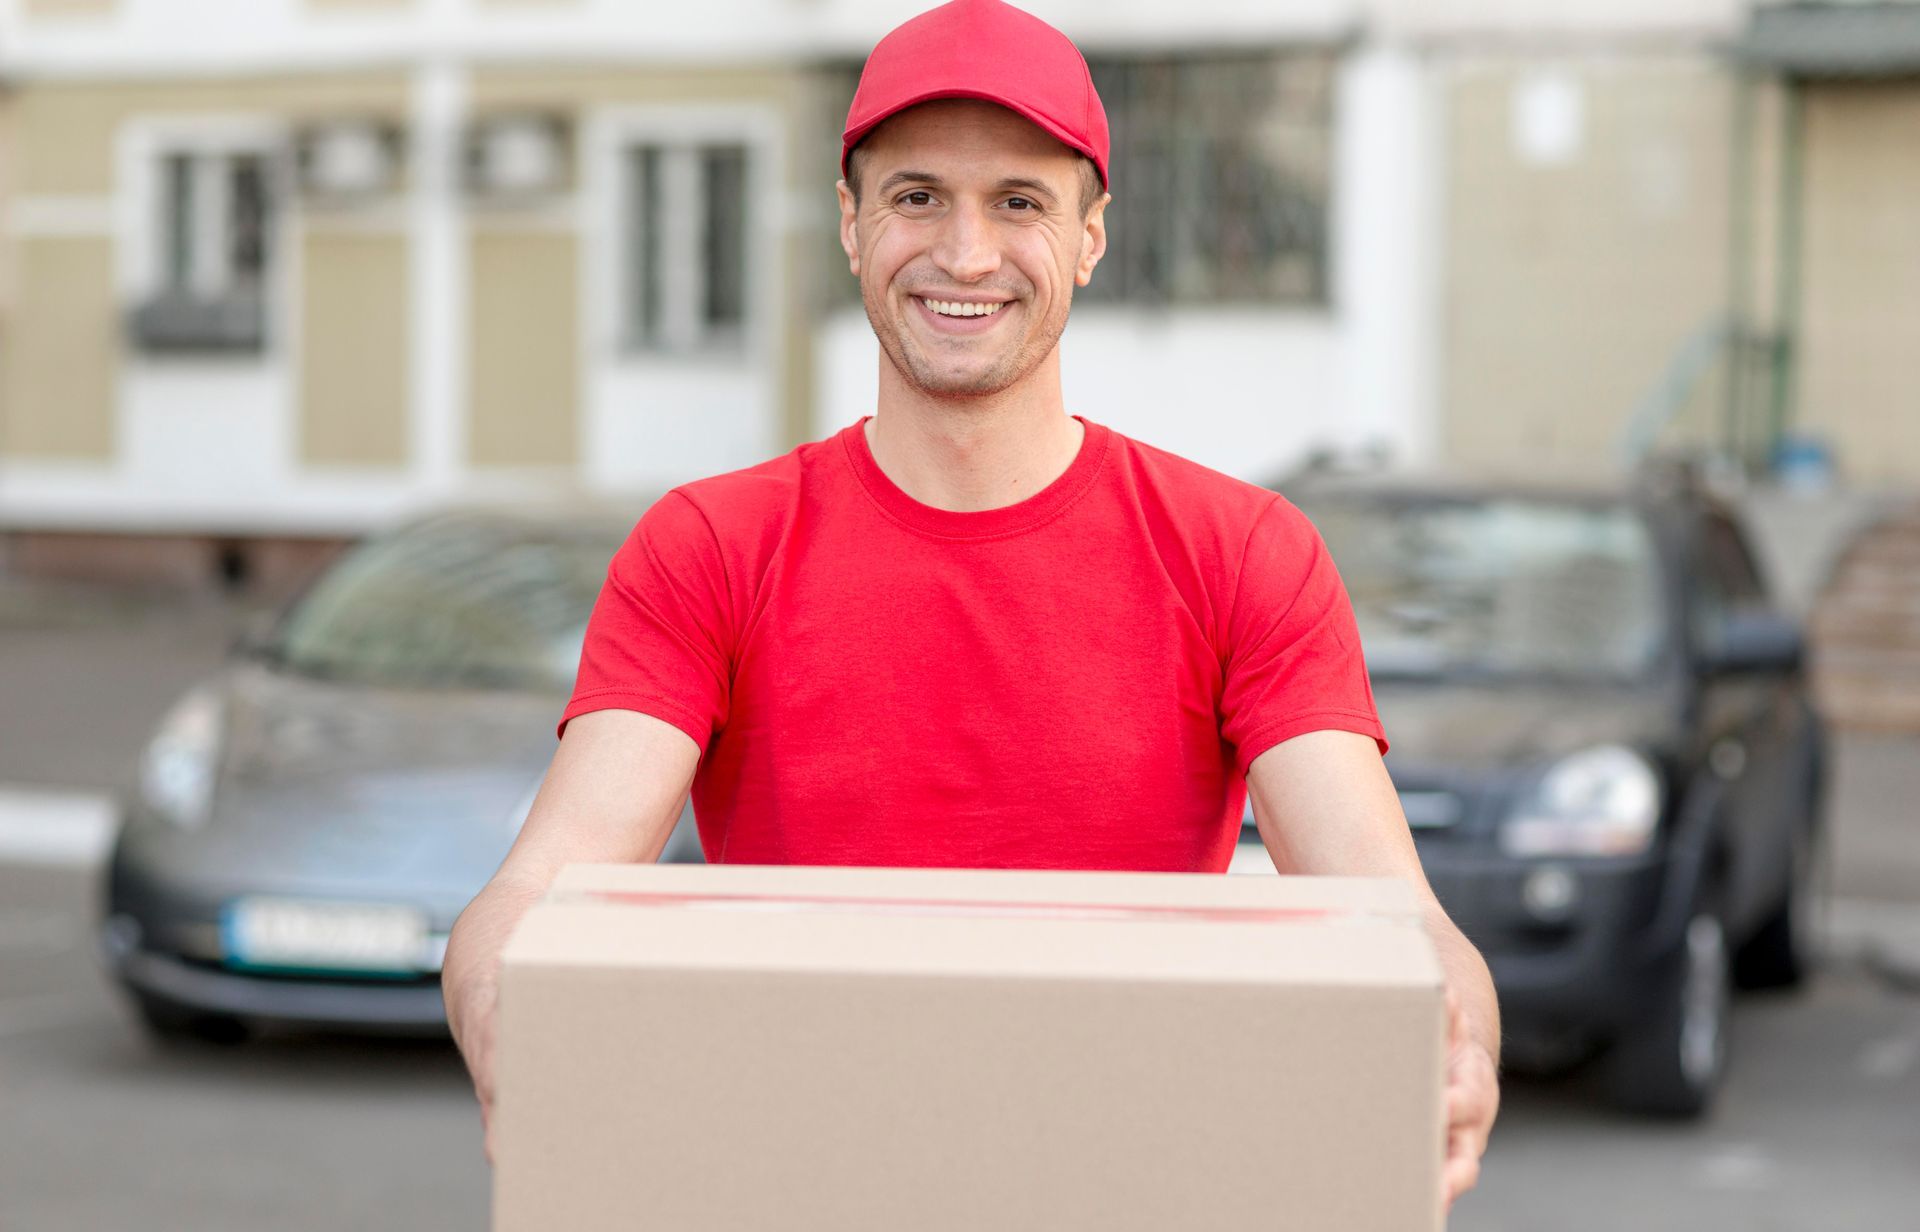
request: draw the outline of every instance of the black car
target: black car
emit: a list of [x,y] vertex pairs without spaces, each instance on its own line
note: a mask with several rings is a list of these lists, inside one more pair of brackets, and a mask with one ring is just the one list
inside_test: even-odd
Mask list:
[[1628,1109],[1685,1117],[1706,1109],[1725,1072],[1730,990],[1795,984],[1807,975],[1814,951],[1809,926],[1822,849],[1823,727],[1808,698],[1799,628],[1773,605],[1733,509],[1681,474],[1665,474],[1625,491],[1580,493],[1483,485],[1307,479],[1284,490],[1318,525],[1350,591],[1392,750],[1387,758],[1429,879],[1449,913],[1488,960],[1501,1000],[1509,1064],[1556,1069],[1600,1052],[1608,1094]]

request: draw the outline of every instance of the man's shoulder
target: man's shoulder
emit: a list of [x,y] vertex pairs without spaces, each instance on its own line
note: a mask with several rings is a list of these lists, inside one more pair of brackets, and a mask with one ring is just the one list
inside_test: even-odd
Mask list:
[[674,487],[663,500],[679,500],[697,511],[723,542],[742,533],[758,536],[770,523],[782,522],[793,508],[810,472],[816,468],[829,449],[838,448],[837,435],[803,444],[786,453],[748,467],[687,482]]
[[1122,472],[1144,505],[1163,511],[1179,526],[1199,534],[1209,530],[1244,539],[1260,519],[1275,512],[1297,513],[1276,491],[1233,476],[1193,460],[1116,432],[1112,433]]

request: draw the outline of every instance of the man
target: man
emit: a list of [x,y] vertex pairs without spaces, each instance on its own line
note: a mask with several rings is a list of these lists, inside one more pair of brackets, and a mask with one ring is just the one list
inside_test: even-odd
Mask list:
[[1285,500],[1065,413],[1058,346],[1075,286],[1087,286],[1105,249],[1108,126],[1082,56],[1060,32],[996,0],[956,0],[891,32],[869,57],[844,133],[840,236],[883,353],[875,415],[778,460],[676,489],[645,514],[613,561],[592,622],[558,751],[513,852],[455,926],[444,969],[449,1015],[485,1112],[491,1101],[494,1003],[500,950],[512,926],[566,862],[657,859],[690,787],[706,855],[716,862],[1224,870],[1235,844],[1247,791],[1275,866],[1289,873],[1402,877],[1422,893],[1447,975],[1451,1022],[1445,1203],[1473,1184],[1497,1105],[1498,1013],[1486,966],[1431,896],[1381,757],[1384,747],[1346,595],[1315,531]]

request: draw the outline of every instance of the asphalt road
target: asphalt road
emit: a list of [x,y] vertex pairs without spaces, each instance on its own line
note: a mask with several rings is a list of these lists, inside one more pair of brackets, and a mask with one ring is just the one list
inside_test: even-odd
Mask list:
[[[146,1039],[92,962],[89,939],[97,870],[85,864],[29,866],[0,859],[0,1231],[147,1229],[481,1228],[486,1224],[488,1179],[466,1077],[450,1044],[279,1034],[236,1047],[158,1047]],[[1847,903],[1827,969],[1806,994],[1743,999],[1736,1014],[1734,1076],[1714,1117],[1698,1125],[1654,1125],[1605,1112],[1579,1079],[1510,1082],[1481,1187],[1457,1208],[1454,1232],[1650,1229],[1842,1232],[1920,1227],[1920,981],[1914,961],[1920,854],[1910,802],[1920,794],[1920,758],[1912,741],[1852,738],[1841,745],[1836,787],[1836,882]],[[217,607],[50,614],[0,606],[0,784],[106,790],[124,779],[146,730],[174,695],[217,659],[233,617]],[[1260,1166],[1251,1142],[1243,1165]]]
[[[152,1045],[92,964],[86,940],[95,880],[90,870],[0,867],[0,1227],[10,1232],[190,1228],[203,1232],[358,1228],[471,1229],[485,1227],[489,1179],[465,1074],[450,1044],[281,1033],[236,1047]],[[1459,1205],[1454,1232],[1567,1232],[1674,1229],[1756,1232],[1881,1232],[1914,1226],[1920,1192],[1920,999],[1851,959],[1829,969],[1807,995],[1745,1000],[1737,1013],[1734,1078],[1712,1120],[1692,1127],[1649,1124],[1605,1112],[1577,1080],[1510,1082],[1481,1187]],[[1253,1142],[1239,1162],[1260,1166]]]

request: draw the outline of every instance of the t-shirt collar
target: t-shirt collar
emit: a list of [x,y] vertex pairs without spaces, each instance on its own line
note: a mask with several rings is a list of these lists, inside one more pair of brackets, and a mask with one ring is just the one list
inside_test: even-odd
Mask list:
[[908,528],[932,536],[951,539],[982,539],[1015,535],[1036,528],[1062,513],[1089,489],[1104,460],[1111,435],[1107,428],[1075,415],[1085,430],[1078,452],[1066,471],[1037,493],[1013,504],[990,510],[962,512],[940,509],[921,503],[894,484],[874,459],[864,429],[868,415],[839,433],[847,459],[861,485],[882,512]]

